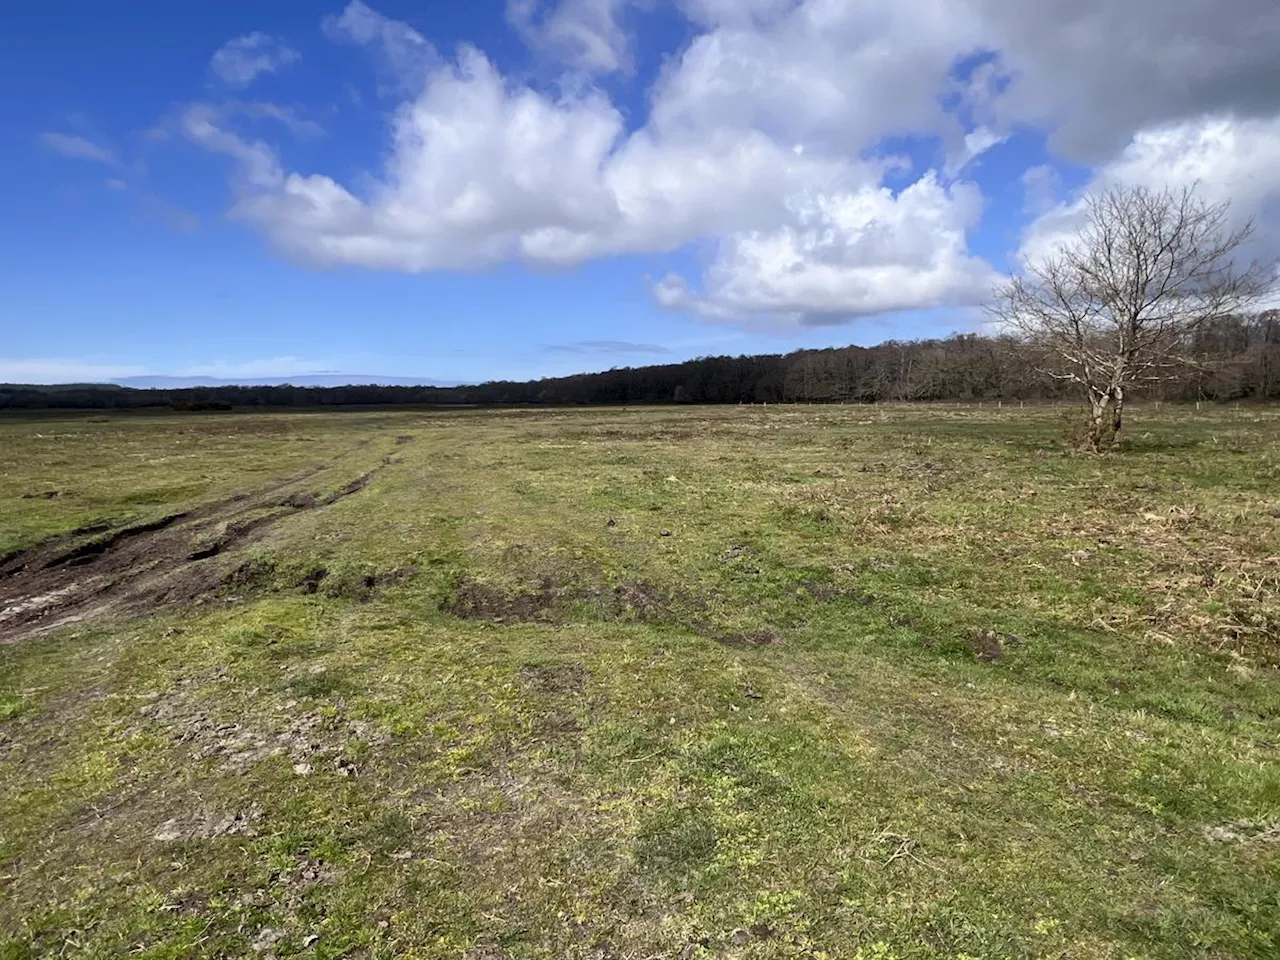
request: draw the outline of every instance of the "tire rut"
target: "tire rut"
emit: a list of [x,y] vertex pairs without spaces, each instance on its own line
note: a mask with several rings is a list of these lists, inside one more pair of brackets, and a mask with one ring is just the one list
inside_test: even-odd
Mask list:
[[0,644],[14,643],[66,623],[79,622],[113,611],[143,610],[170,603],[195,602],[219,589],[224,574],[215,559],[262,538],[275,524],[295,514],[329,507],[365,489],[390,463],[387,457],[382,465],[359,476],[324,498],[303,489],[286,492],[322,472],[327,464],[270,485],[167,516],[111,530],[109,524],[91,524],[69,534],[0,557]]

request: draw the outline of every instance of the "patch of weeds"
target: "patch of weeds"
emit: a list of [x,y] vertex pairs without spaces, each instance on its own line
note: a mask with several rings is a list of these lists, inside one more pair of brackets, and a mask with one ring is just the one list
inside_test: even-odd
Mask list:
[[632,855],[637,867],[645,873],[655,874],[674,884],[695,874],[712,859],[715,853],[718,837],[713,811],[700,807],[675,804],[659,810],[646,818],[636,835]]
[[0,722],[10,720],[18,716],[25,710],[26,704],[25,700],[16,694],[0,693]]
[[287,678],[283,689],[296,698],[316,700],[336,699],[340,696],[353,690],[354,685],[334,669],[313,667]]
[[825,527],[836,523],[836,517],[833,511],[829,506],[822,504],[804,504],[788,503],[781,508],[779,515],[782,522],[795,526],[808,527]]
[[240,596],[268,593],[295,592],[305,594],[321,593],[332,598],[370,602],[382,589],[408,581],[420,571],[412,564],[388,570],[374,571],[361,567],[339,567],[335,569],[316,563],[283,562],[273,557],[255,557],[241,563],[223,577],[221,587],[222,593]]
[[318,570],[313,570],[304,575],[299,585],[305,592],[316,592],[307,589],[313,581],[319,589],[319,581],[324,580],[323,591],[329,597],[352,599],[362,602],[369,602],[384,588],[405,582],[418,573],[418,567],[410,565],[387,571],[372,572],[349,570],[331,573],[326,570],[317,580]]

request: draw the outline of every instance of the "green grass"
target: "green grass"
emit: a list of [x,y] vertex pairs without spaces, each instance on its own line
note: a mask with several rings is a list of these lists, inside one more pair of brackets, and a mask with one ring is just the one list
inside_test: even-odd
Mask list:
[[585,958],[1276,957],[1280,926],[1280,413],[1270,409],[1137,409],[1123,451],[1103,459],[1071,455],[1061,442],[1063,410],[986,407],[720,407],[716,408],[0,418],[0,555],[94,522],[145,521],[284,482],[323,496],[376,469],[365,490],[275,521],[266,536],[213,558],[224,584],[196,602],[157,604],[146,616],[116,612],[0,646],[0,956]]

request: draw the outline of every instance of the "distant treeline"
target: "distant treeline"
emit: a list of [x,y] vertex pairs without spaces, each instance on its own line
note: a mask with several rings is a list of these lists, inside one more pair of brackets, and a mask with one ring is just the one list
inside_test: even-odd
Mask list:
[[[629,368],[524,382],[499,381],[470,386],[346,386],[342,387],[226,386],[173,389],[140,389],[106,385],[0,386],[0,407],[25,409],[170,407],[185,410],[213,410],[249,407],[305,407],[359,405],[522,405],[925,401],[1058,400],[1075,398],[1070,384],[1047,379],[1038,372],[1027,348],[1014,339],[967,334],[943,339],[800,351],[789,354],[701,358],[682,363]],[[1280,400],[1280,311],[1270,310],[1254,317],[1224,317],[1202,330],[1187,348],[1188,366],[1178,377],[1146,387],[1146,400]]]

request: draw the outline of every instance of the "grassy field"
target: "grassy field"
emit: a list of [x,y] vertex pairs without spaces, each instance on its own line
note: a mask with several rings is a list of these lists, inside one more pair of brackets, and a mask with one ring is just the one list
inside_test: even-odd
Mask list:
[[1280,940],[1280,410],[1135,410],[1125,450],[1101,460],[1066,451],[1061,410],[845,407],[728,407],[613,410],[7,416],[0,432],[0,957],[743,958],[1277,958]]

